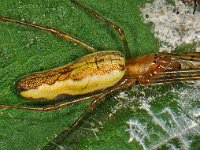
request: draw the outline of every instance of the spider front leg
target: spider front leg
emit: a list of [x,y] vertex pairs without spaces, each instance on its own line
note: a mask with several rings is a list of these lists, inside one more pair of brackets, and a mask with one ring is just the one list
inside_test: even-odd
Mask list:
[[200,77],[199,66],[195,67],[197,68],[192,68],[193,65],[190,64],[193,62],[200,62],[200,53],[196,52],[192,53],[175,54],[165,53],[160,53],[150,54],[131,59],[126,62],[126,72],[125,74],[126,78],[135,78],[137,83],[144,84],[158,83],[165,82],[170,82],[180,80],[200,80]]
[[200,62],[200,53],[196,52],[189,52],[191,53],[176,54],[164,53],[160,53],[160,60],[158,60],[157,64],[157,68],[154,70],[149,70],[148,73],[147,73],[143,76],[146,77],[148,76],[149,82],[150,83],[160,83],[178,81],[183,81],[200,80],[200,68],[194,64],[192,63],[196,62],[194,63]]

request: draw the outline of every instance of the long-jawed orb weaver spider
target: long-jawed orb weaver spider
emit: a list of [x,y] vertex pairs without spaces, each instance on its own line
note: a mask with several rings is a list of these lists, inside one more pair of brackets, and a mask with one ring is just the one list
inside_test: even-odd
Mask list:
[[38,100],[45,99],[48,101],[53,101],[61,98],[78,96],[81,97],[72,101],[60,103],[56,105],[41,107],[31,107],[16,105],[0,105],[0,108],[11,108],[44,111],[55,110],[62,107],[81,102],[92,101],[87,110],[68,128],[55,138],[53,142],[58,144],[76,128],[87,114],[93,110],[97,103],[101,102],[105,96],[113,92],[134,86],[136,84],[148,84],[170,82],[174,81],[195,80],[200,80],[200,68],[194,68],[190,62],[200,62],[200,53],[195,52],[179,54],[164,53],[155,53],[149,54],[135,58],[131,58],[126,38],[123,30],[117,25],[111,22],[98,14],[91,9],[85,6],[78,1],[74,0],[75,3],[88,12],[100,20],[108,24],[118,32],[123,43],[127,60],[126,61],[123,54],[117,51],[98,51],[92,47],[56,29],[46,27],[27,23],[6,17],[0,16],[0,21],[13,23],[22,25],[49,32],[68,41],[72,42],[92,52],[92,53],[64,66],[50,70],[35,73],[22,77],[17,84],[17,89],[22,97],[32,100]]

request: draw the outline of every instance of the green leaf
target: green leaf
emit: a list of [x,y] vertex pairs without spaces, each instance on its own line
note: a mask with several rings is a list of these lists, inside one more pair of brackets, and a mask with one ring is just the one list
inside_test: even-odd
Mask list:
[[[84,120],[82,125],[67,138],[62,145],[57,145],[57,148],[76,149],[138,149],[142,149],[142,146],[136,141],[128,142],[129,138],[129,132],[124,130],[129,129],[127,122],[129,119],[134,117],[143,123],[151,124],[148,128],[156,128],[151,116],[149,116],[148,112],[139,106],[142,102],[152,96],[154,100],[151,101],[153,112],[158,113],[165,107],[173,108],[175,113],[179,113],[177,101],[179,100],[177,93],[172,93],[167,84],[159,88],[159,96],[156,96],[158,89],[157,87],[134,87],[130,90],[125,91],[131,99],[119,98],[119,94],[113,94],[107,97],[104,102],[99,104],[88,118]],[[22,76],[35,72],[61,66],[66,64],[89,53],[88,51],[69,42],[59,38],[46,32],[10,23],[0,22],[0,90],[0,104],[8,104],[6,105],[30,103],[18,95],[15,85]],[[25,0],[10,0],[12,1],[1,0],[0,10],[1,16],[5,16],[19,20],[24,20],[27,22],[52,27],[60,30],[92,46],[98,50],[117,50],[123,52],[123,45],[117,33],[112,28],[81,9],[81,8],[74,4],[69,0],[61,0],[57,1],[51,0],[45,0],[41,1],[35,0],[31,1]],[[53,111],[43,112],[25,110],[5,109],[0,109],[0,149],[4,149],[8,150],[15,149],[41,149],[65,129],[66,129],[86,110],[89,103],[85,103],[78,105],[74,105]],[[152,27],[148,24],[144,24],[142,20],[140,9],[148,0],[125,0],[127,1],[111,0],[92,1],[80,0],[83,4],[91,8],[106,18],[120,26],[124,31],[126,35],[132,55],[137,56],[157,51],[159,47],[158,41],[154,37],[151,31]],[[194,141],[193,148],[199,140],[198,136]],[[151,143],[158,137],[154,137],[149,143]],[[141,94],[147,93],[145,99]],[[174,86],[176,90],[185,85],[179,87]],[[195,104],[198,105],[199,101],[195,100]]]

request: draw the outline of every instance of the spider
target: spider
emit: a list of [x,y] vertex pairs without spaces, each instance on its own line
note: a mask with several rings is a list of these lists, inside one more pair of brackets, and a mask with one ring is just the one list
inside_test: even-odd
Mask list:
[[200,68],[192,66],[191,62],[200,62],[200,53],[196,52],[191,52],[179,54],[175,54],[162,52],[153,53],[133,58],[130,53],[128,45],[124,31],[118,26],[84,5],[77,0],[73,0],[73,2],[98,19],[109,25],[118,32],[119,36],[123,43],[125,51],[125,55],[118,51],[99,51],[83,42],[65,33],[56,29],[33,24],[2,16],[0,16],[0,21],[18,24],[48,32],[66,40],[75,43],[80,46],[91,52],[92,53],[64,66],[40,72],[37,72],[23,77],[17,82],[16,87],[17,90],[21,96],[32,101],[39,101],[44,100],[49,101],[55,101],[59,99],[78,97],[71,101],[64,101],[58,104],[39,107],[18,105],[0,105],[0,108],[10,108],[41,111],[46,111],[55,110],[63,107],[82,102],[91,101],[91,103],[85,111],[72,125],[57,136],[53,141],[58,144],[67,136],[79,125],[86,115],[92,112],[96,105],[102,101],[107,95],[120,90],[132,87],[137,84],[151,84],[169,82],[191,80],[200,80]]

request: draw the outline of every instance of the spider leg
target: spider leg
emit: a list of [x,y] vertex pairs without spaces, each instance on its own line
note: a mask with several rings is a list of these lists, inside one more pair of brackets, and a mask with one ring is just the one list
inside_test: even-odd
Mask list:
[[75,43],[80,46],[86,49],[91,52],[96,52],[97,50],[81,41],[69,35],[68,34],[53,28],[37,25],[28,23],[23,21],[17,20],[10,18],[2,16],[0,16],[0,21],[4,22],[8,22],[22,25],[33,28],[38,29],[44,31],[46,31],[52,34],[64,39],[73,43]]
[[69,101],[53,105],[46,106],[42,107],[26,106],[18,105],[0,105],[0,109],[7,108],[21,109],[28,110],[44,111],[56,110],[57,109],[67,106],[78,103],[83,102],[90,101],[93,96],[87,96],[89,97],[85,97],[74,100],[73,101]]
[[131,56],[129,49],[127,40],[124,32],[123,29],[122,29],[116,24],[115,24],[102,16],[97,13],[93,10],[91,8],[87,7],[81,3],[77,0],[72,0],[72,2],[76,3],[78,5],[86,11],[93,15],[95,17],[109,25],[115,30],[117,31],[120,37],[122,42],[123,42],[124,47],[126,56],[128,57],[126,58],[130,58]]
[[87,110],[85,110],[77,120],[68,128],[64,130],[58,135],[50,142],[43,148],[45,149],[49,149],[53,150],[57,148],[57,146],[61,144],[81,123],[91,112],[92,114],[92,112],[96,106],[98,104],[104,100],[105,96],[118,90],[124,89],[129,87],[133,84],[135,80],[129,79],[124,79],[123,81],[118,84],[114,87],[110,89],[105,90],[105,91],[98,95],[99,96],[94,95],[92,103],[88,106]]
[[[198,52],[189,52],[187,53],[178,54],[164,53],[157,53],[160,55],[160,59],[161,61],[163,57],[165,59],[166,56],[170,58],[171,60],[169,61],[167,66],[164,67],[166,67],[166,70],[162,71],[154,72],[156,73],[152,75],[150,74],[149,76],[148,83],[160,83],[167,82],[192,80],[200,80],[200,70],[199,66],[194,66],[196,65],[192,63],[199,62],[200,62],[200,53]],[[182,68],[173,69],[173,62],[179,62]],[[171,67],[172,64],[172,69]],[[169,66],[169,69],[167,69],[168,68]]]
[[199,62],[200,60],[200,52],[188,52],[186,53],[178,54],[164,53],[159,53],[163,56],[171,56],[178,59],[183,60],[191,61],[195,61]]
[[88,115],[92,112],[94,107],[95,107],[98,102],[102,101],[102,99],[108,94],[104,93],[106,94],[99,95],[97,98],[95,95],[95,100],[88,106],[87,110],[86,110],[79,116],[77,120],[76,119],[72,125],[71,124],[69,128],[65,129],[59,134],[50,142],[44,147],[42,148],[44,149],[55,150],[58,146],[58,145],[62,144],[65,139],[77,128]]
[[200,68],[195,68],[193,69],[184,69],[172,71],[167,71],[161,72],[157,74],[156,73],[156,78],[152,79],[149,83],[162,83],[166,82],[181,81],[187,81],[196,80],[200,80]]

